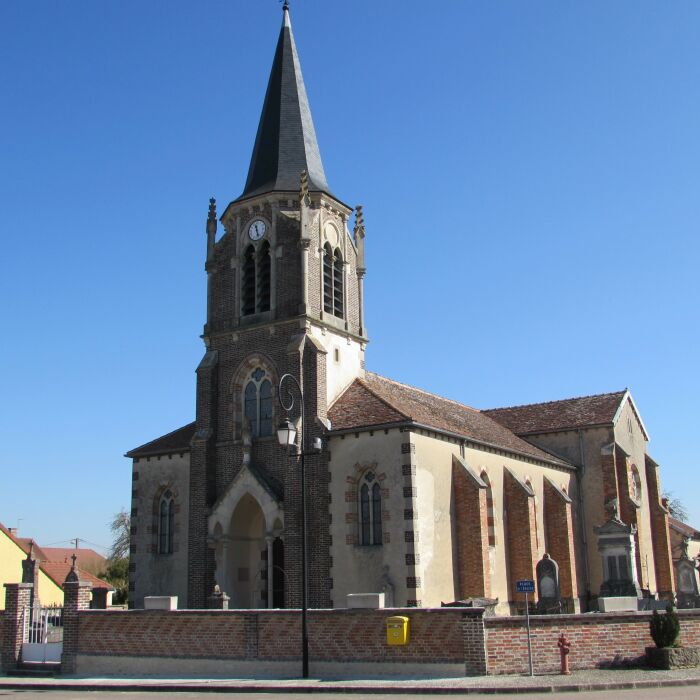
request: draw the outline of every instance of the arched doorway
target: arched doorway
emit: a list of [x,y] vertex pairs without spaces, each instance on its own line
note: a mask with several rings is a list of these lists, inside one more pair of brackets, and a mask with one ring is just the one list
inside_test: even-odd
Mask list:
[[232,608],[255,608],[268,607],[263,595],[264,583],[261,573],[266,566],[266,556],[265,519],[260,504],[249,494],[245,494],[238,503],[231,518],[229,534],[230,550],[228,578],[231,588]]

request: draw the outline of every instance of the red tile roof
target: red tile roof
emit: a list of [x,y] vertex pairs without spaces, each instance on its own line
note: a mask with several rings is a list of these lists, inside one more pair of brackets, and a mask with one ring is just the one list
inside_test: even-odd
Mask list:
[[669,526],[685,537],[697,540],[700,540],[700,532],[691,526],[669,515]]
[[[39,568],[61,588],[71,568],[71,563],[60,561],[42,561]],[[80,580],[89,582],[93,588],[104,588],[109,590],[113,590],[111,584],[77,567],[76,567]]]
[[561,430],[611,424],[627,391],[616,392],[561,400],[541,403],[485,410],[482,413],[492,418],[519,435],[553,432]]
[[107,560],[104,556],[89,548],[77,548],[41,547],[41,554],[36,555],[41,558],[49,561],[73,563],[71,558],[75,553],[76,557],[76,566],[82,569],[87,569],[98,572],[104,571],[107,566]]
[[336,401],[328,412],[332,430],[350,430],[395,423],[413,423],[462,436],[468,439],[563,466],[571,465],[521,439],[499,423],[475,409],[459,403],[389,379],[367,371],[362,379],[356,379]]
[[126,453],[125,457],[138,457],[181,452],[188,452],[190,448],[190,443],[195,433],[196,423],[192,422],[167,434],[145,444],[133,449]]

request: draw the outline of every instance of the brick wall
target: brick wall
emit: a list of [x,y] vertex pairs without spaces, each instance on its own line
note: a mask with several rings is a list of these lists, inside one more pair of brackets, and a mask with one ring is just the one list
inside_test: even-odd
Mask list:
[[[649,633],[650,613],[608,613],[610,614],[580,615],[530,616],[534,668],[536,673],[557,671],[560,666],[560,657],[557,645],[558,636],[563,632],[571,644],[569,659],[570,667],[574,670],[633,665],[640,665],[644,662],[645,647],[654,645]],[[528,669],[527,640],[524,617],[485,618],[486,642],[488,673],[492,675],[525,673]],[[700,610],[694,611],[680,611],[681,625],[681,644],[689,646],[700,645]]]
[[[87,655],[261,660],[292,660],[300,658],[300,616],[298,611],[271,610],[259,611],[193,610],[171,611],[134,610],[128,611],[85,610],[80,613],[77,653]],[[348,662],[436,663],[467,663],[466,671],[483,672],[483,639],[482,610],[449,609],[412,609],[384,610],[309,610],[309,634],[310,656],[313,661]],[[386,642],[386,617],[396,614],[407,615],[410,620],[410,643],[405,646],[389,646]]]

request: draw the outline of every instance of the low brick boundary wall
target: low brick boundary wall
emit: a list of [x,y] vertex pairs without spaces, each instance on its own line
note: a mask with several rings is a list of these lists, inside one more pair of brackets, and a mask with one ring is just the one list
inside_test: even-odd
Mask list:
[[[595,613],[572,615],[530,616],[534,668],[536,673],[557,671],[560,667],[560,656],[556,641],[563,632],[571,644],[569,663],[571,670],[643,665],[645,661],[645,647],[654,645],[649,632],[649,623],[652,614],[647,612],[632,612],[628,613]],[[528,673],[527,640],[525,617],[485,618],[487,667],[489,675]],[[678,611],[681,624],[680,643],[687,646],[700,646],[700,610]]]
[[[75,582],[72,587],[66,584],[66,610],[64,616],[63,672],[156,673],[167,668],[174,675],[211,675],[221,672],[252,676],[296,675],[301,654],[299,610],[87,610],[87,585]],[[409,608],[370,610],[359,609],[309,610],[309,634],[311,669],[316,675],[342,672],[347,677],[379,674],[426,675],[493,675],[526,673],[528,669],[525,617],[483,618],[483,608]],[[575,670],[641,665],[645,660],[645,647],[653,645],[649,632],[650,613],[620,613],[538,616],[530,617],[535,672],[550,672],[559,670],[558,636],[564,633],[571,644],[570,667]],[[30,584],[7,584],[9,608],[0,616],[3,668],[13,668],[18,658],[20,611],[28,604]],[[700,648],[700,610],[680,610],[681,645]],[[389,646],[386,641],[386,618],[402,614],[410,619],[410,638],[407,646]]]
[[[123,611],[83,610],[78,613],[77,657],[114,656],[196,659],[220,659],[273,662],[298,660],[301,656],[300,611],[278,610],[185,610],[175,611],[137,610]],[[410,665],[413,671],[421,665],[458,665],[466,675],[485,674],[483,610],[452,608],[426,609],[409,608],[384,610],[345,609],[308,611],[309,651],[312,662],[390,664]],[[386,641],[386,618],[393,615],[404,615],[410,618],[410,643],[405,646],[389,646]]]

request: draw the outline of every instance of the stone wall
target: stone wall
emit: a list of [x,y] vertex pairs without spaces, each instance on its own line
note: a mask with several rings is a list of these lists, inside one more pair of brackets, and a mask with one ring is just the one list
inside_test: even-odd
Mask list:
[[[535,673],[556,672],[560,667],[560,656],[557,643],[560,634],[564,633],[571,645],[569,663],[572,670],[642,665],[644,661],[645,647],[654,645],[649,633],[650,613],[610,613],[606,614],[537,616],[530,617],[534,669]],[[487,666],[489,675],[528,673],[527,638],[524,616],[501,618],[485,618]],[[687,646],[700,646],[700,611],[680,611],[681,627],[680,643]]]

